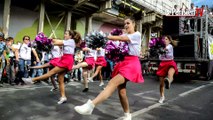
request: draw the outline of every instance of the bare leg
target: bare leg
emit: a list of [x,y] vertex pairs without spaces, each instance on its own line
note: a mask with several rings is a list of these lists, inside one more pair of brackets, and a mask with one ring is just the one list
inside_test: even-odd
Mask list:
[[92,102],[95,106],[99,104],[105,100],[112,95],[112,94],[116,89],[118,86],[124,83],[125,83],[125,78],[121,75],[119,74],[117,75],[111,79],[107,86],[106,87],[96,98],[92,100]]
[[160,96],[163,97],[164,95],[164,77],[159,77],[160,83]]
[[65,91],[64,80],[64,76],[66,73],[67,72],[63,72],[59,74],[58,73],[59,85],[59,86],[61,97],[67,97],[65,95]]
[[85,62],[81,62],[83,63],[78,63],[78,64],[73,66],[72,70],[81,68],[82,67],[87,67],[89,65]]
[[52,66],[48,63],[46,63],[40,66],[36,66],[28,67],[31,69],[37,69],[50,67]]
[[88,79],[87,81],[88,74],[88,70],[84,68],[83,71],[84,86],[86,88],[88,88]]
[[171,67],[168,72],[168,76],[170,84],[173,80],[173,78],[175,71],[176,70],[172,67]]
[[55,67],[45,74],[44,75],[33,78],[32,79],[33,83],[34,82],[38,80],[43,80],[48,78],[54,75],[55,74],[62,72],[66,70],[65,68],[61,68],[56,66],[57,67]]
[[[100,68],[99,74],[99,78],[101,83],[103,83],[103,81],[102,72]],[[102,69],[102,66],[101,67]]]
[[129,107],[129,103],[128,98],[126,94],[126,84],[127,82],[124,83],[118,86],[118,92],[120,100],[120,102],[123,108],[124,112],[125,113],[129,113],[130,111]]
[[[98,66],[96,69],[95,73],[92,75],[91,79],[92,79],[98,75],[102,68],[102,66]],[[101,78],[101,82],[104,82],[102,80]]]

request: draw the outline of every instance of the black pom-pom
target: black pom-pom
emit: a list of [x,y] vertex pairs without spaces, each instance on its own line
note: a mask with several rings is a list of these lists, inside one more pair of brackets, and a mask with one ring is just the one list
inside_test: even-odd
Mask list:
[[101,30],[100,32],[94,31],[92,33],[88,34],[85,38],[86,46],[90,48],[94,49],[98,48],[103,47],[105,46],[108,39],[107,40],[106,34],[104,34]]

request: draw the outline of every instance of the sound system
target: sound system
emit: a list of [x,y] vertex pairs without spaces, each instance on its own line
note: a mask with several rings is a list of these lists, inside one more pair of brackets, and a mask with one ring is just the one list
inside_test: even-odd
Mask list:
[[[171,16],[164,16],[163,19],[163,35],[168,35],[172,36],[173,41],[174,40],[178,40],[178,46],[174,47],[174,57],[177,58],[194,58],[198,56],[199,55],[201,55],[202,51],[202,40],[204,39],[200,39],[197,41],[194,34],[180,34],[179,32],[179,28],[183,26],[179,26],[179,17]],[[198,18],[197,22],[197,26],[200,26],[201,24],[201,22]],[[200,31],[200,27],[197,27],[197,31]],[[195,43],[196,42],[198,43]],[[195,46],[196,45],[198,46]]]
[[172,35],[170,36],[175,35],[179,35],[179,17],[173,16],[175,17],[171,16],[163,16],[163,35]]
[[179,36],[178,39],[178,46],[176,47],[174,47],[174,56],[177,57],[195,57],[195,53],[194,50],[195,52],[194,35],[185,35],[183,36]]

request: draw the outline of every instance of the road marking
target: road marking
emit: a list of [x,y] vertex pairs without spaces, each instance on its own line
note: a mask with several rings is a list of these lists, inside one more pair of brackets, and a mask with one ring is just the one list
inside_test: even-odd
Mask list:
[[34,90],[38,88],[47,88],[52,86],[38,86],[40,87],[32,86],[20,86],[22,87],[8,88],[0,89],[0,92],[8,92],[9,90],[9,92],[13,91],[24,90]]
[[[145,113],[153,109],[157,108],[162,105],[168,104],[168,103],[176,100],[181,97],[183,97],[189,95],[189,94],[197,91],[200,90],[205,87],[211,86],[213,83],[213,82],[209,82],[208,84],[204,85],[202,85],[191,90],[184,92],[180,94],[176,97],[172,99],[168,100],[168,101],[162,104],[160,103],[156,103],[152,105],[151,105],[146,108],[136,111],[132,113],[131,113],[133,118],[137,116]],[[122,117],[118,118],[115,120],[121,120],[124,118]],[[141,94],[143,93],[138,93]]]
[[147,91],[139,93],[133,94],[137,96],[138,96],[149,93],[156,92],[155,90],[149,90],[151,91]]
[[205,87],[206,87],[206,85],[202,85],[198,87],[188,91],[184,92],[178,95],[181,97],[183,97],[191,93],[199,90]]
[[[0,92],[9,92],[21,90],[33,90],[41,88],[50,88],[53,86],[51,85],[44,85],[40,86],[32,85],[26,85],[22,86],[17,86],[9,88],[4,88],[4,86],[1,90],[0,88]],[[71,82],[65,85],[68,86],[77,86],[75,87],[80,86],[81,86],[81,83],[75,82]]]

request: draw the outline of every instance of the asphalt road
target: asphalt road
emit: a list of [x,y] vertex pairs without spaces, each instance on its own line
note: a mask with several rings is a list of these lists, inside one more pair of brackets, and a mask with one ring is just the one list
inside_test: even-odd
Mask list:
[[[59,98],[59,92],[50,92],[51,86],[42,84],[30,86],[14,86],[4,85],[4,87],[0,87],[0,120],[110,120],[119,119],[123,116],[123,112],[118,98],[117,91],[108,99],[94,109],[93,115],[87,116],[83,116],[76,113],[73,109],[75,105],[80,105],[84,103],[89,99],[92,99],[99,94],[98,93],[102,91],[103,88],[98,86],[99,82],[94,82],[89,84],[90,89],[88,93],[83,93],[81,92],[83,88],[81,82],[71,82],[66,85],[66,94],[68,99],[67,103],[60,105],[56,105]],[[159,95],[159,83],[154,76],[145,76],[145,83],[142,84],[128,83],[127,88],[131,111],[133,116],[133,120],[202,120],[213,120],[213,113],[212,115],[213,108],[213,81],[208,81],[194,80],[186,82],[179,80],[173,83],[170,90],[166,90],[165,93],[166,98],[165,103],[162,104],[158,103]],[[106,80],[104,84],[107,84]]]

